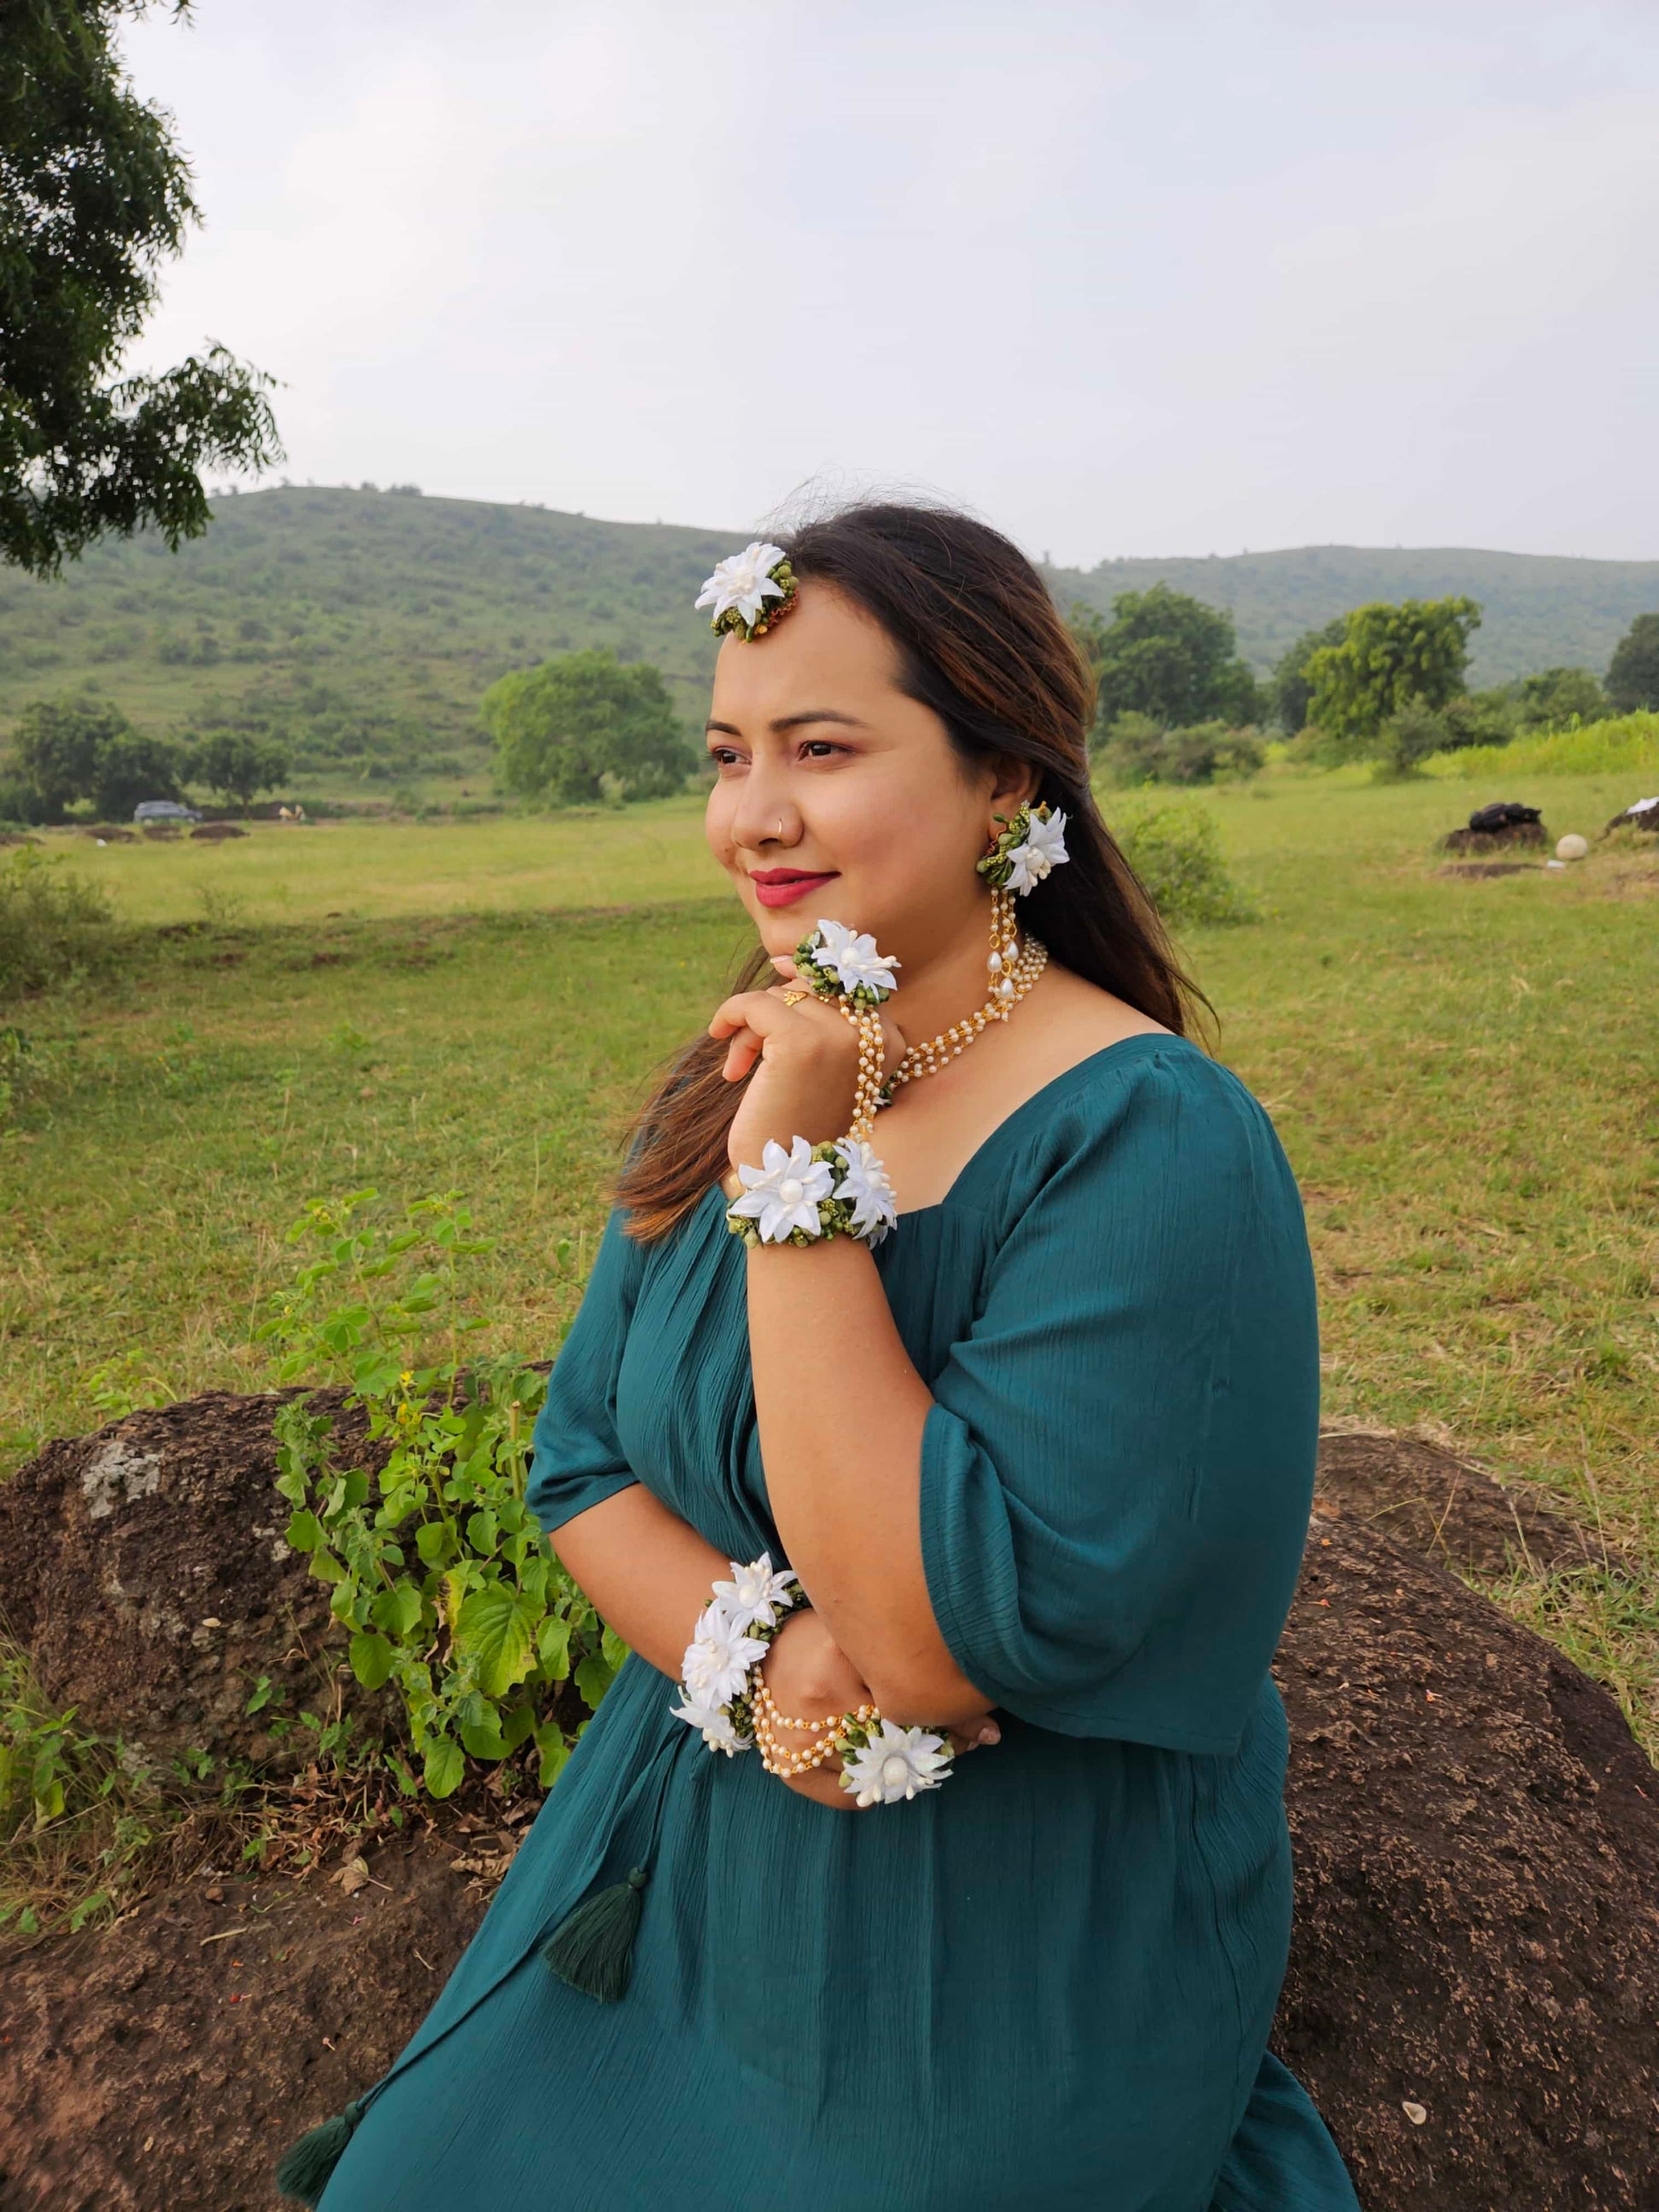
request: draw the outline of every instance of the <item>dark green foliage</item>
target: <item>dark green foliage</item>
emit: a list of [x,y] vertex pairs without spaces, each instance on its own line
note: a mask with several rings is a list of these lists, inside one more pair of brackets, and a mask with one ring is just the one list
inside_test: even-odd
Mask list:
[[1609,708],[1601,684],[1590,671],[1583,667],[1556,666],[1524,677],[1509,689],[1515,703],[1515,725],[1520,732],[1570,727],[1573,723],[1588,724],[1604,718]]
[[33,848],[24,847],[0,855],[0,998],[7,999],[49,988],[77,975],[101,973],[112,964],[116,942],[114,919],[106,891],[64,867],[61,857],[48,857]]
[[1307,631],[1279,658],[1267,687],[1273,714],[1280,728],[1289,736],[1299,732],[1307,723],[1313,687],[1307,666],[1314,652],[1341,644],[1346,632],[1346,616],[1339,616],[1321,628]]
[[194,741],[188,750],[188,779],[246,805],[262,790],[274,789],[288,777],[291,764],[290,752],[284,744],[248,731],[226,727],[210,732]]
[[695,755],[678,726],[659,671],[645,664],[624,667],[607,647],[564,654],[537,669],[511,672],[489,687],[481,704],[482,717],[495,742],[497,769],[506,787],[523,797],[560,805],[661,797],[680,788],[695,763]]
[[15,772],[22,786],[33,793],[47,819],[59,819],[65,808],[89,800],[99,819],[123,819],[144,799],[178,799],[186,762],[179,747],[164,739],[139,732],[118,709],[96,700],[33,701],[24,711],[13,739]]
[[1473,746],[1506,744],[1514,738],[1519,726],[1516,702],[1510,689],[1500,687],[1481,691],[1452,696],[1438,711],[1445,731],[1443,749],[1455,750]]
[[1110,780],[1123,785],[1160,783],[1180,785],[1209,784],[1218,778],[1249,776],[1263,765],[1266,746],[1253,728],[1235,728],[1218,720],[1185,727],[1163,729],[1149,716],[1129,714],[1117,718],[1096,757]]
[[1408,600],[1395,605],[1379,602],[1354,609],[1346,616],[1342,641],[1313,652],[1306,666],[1313,689],[1308,715],[1329,741],[1356,749],[1373,742],[1384,724],[1413,699],[1439,708],[1464,688],[1468,637],[1481,620],[1480,609],[1473,600],[1460,597],[1435,601]]
[[1108,728],[1126,713],[1146,715],[1168,726],[1187,726],[1216,718],[1236,725],[1255,721],[1261,704],[1255,677],[1237,655],[1232,617],[1160,584],[1145,592],[1121,592],[1113,602],[1114,621],[1106,625],[1085,606],[1073,607],[1072,625],[1096,672],[1100,725]]
[[1452,743],[1446,716],[1419,698],[1409,700],[1382,726],[1375,743],[1376,775],[1381,781],[1399,781],[1417,774],[1422,762]]
[[176,255],[196,215],[185,157],[171,139],[167,115],[136,96],[118,48],[120,19],[144,13],[147,0],[13,0],[0,39],[0,559],[47,575],[100,534],[154,526],[169,546],[203,532],[209,515],[200,471],[213,466],[258,469],[278,454],[264,379],[217,347],[165,373],[112,380],[112,373],[157,297],[159,264]]
[[1607,671],[1606,693],[1607,702],[1616,713],[1659,709],[1659,611],[1638,615],[1614,652]]

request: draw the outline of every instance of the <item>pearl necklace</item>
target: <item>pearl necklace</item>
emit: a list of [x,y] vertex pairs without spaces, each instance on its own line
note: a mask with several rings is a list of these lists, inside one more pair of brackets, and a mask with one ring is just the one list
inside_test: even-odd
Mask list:
[[970,1015],[927,1042],[908,1047],[877,1097],[877,1106],[890,1105],[901,1086],[918,1078],[937,1074],[975,1042],[992,1020],[1007,1021],[1014,1006],[1029,993],[1048,963],[1047,948],[1028,932],[1023,950],[1015,933],[1012,896],[1005,887],[993,886],[988,968],[989,988],[986,1001]]

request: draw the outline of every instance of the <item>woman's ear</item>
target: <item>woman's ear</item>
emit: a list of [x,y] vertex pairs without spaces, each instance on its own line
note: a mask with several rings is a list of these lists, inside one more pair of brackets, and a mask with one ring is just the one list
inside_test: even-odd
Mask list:
[[1012,756],[997,756],[994,763],[994,780],[991,797],[994,812],[1007,815],[1036,799],[1041,786],[1041,771],[1034,763]]

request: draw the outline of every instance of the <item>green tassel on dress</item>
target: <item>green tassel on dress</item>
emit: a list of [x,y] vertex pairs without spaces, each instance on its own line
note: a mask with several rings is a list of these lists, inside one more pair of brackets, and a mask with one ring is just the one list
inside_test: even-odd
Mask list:
[[276,2178],[277,2191],[309,2207],[316,2207],[363,2113],[363,2103],[352,2101],[342,2112],[308,2131],[289,2148],[276,2166]]
[[543,1943],[539,1954],[550,1969],[570,1985],[603,2002],[617,2002],[626,1992],[631,1974],[634,1942],[642,1907],[641,1893],[649,1878],[646,1868],[632,1868],[624,1881],[593,1893],[575,1907]]

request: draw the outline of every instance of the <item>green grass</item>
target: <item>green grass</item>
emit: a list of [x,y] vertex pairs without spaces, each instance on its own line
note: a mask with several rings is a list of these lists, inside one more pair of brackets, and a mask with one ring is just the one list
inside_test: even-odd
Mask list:
[[[114,1358],[159,1393],[246,1384],[263,1371],[250,1328],[293,1259],[281,1236],[305,1196],[374,1183],[397,1200],[459,1188],[500,1242],[482,1282],[492,1346],[544,1354],[574,1304],[577,1271],[554,1260],[559,1242],[598,1231],[616,1127],[652,1062],[703,1017],[744,937],[739,915],[712,884],[695,808],[680,800],[616,815],[437,828],[356,826],[261,834],[224,848],[112,848],[91,859],[129,915],[174,931],[141,933],[121,987],[33,1001],[6,1014],[28,1034],[30,1075],[0,1151],[0,1221],[11,1258],[0,1301],[0,1419],[9,1458],[99,1419],[91,1376]],[[1461,817],[1463,794],[1425,780],[1389,787],[1272,773],[1254,786],[1173,802],[1209,807],[1261,923],[1191,933],[1184,949],[1221,1015],[1220,1051],[1269,1105],[1304,1186],[1322,1292],[1327,1418],[1423,1431],[1554,1497],[1568,1512],[1659,1572],[1651,1440],[1659,1428],[1659,1050],[1652,1016],[1659,853],[1604,850],[1577,868],[1484,880],[1443,877],[1433,840]],[[1504,1598],[1615,1686],[1651,1744],[1659,1744],[1659,1620],[1649,1595],[1522,1576]],[[1638,781],[1553,778],[1549,828],[1592,830],[1642,792]]]

